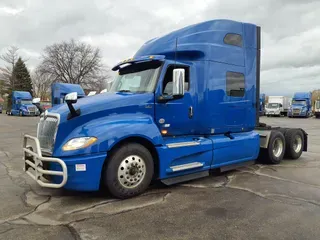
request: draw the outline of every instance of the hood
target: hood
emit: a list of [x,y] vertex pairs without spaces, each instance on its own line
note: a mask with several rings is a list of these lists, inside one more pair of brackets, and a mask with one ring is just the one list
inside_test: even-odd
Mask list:
[[300,109],[307,108],[307,106],[300,104],[292,104],[291,107],[295,109]]
[[145,104],[149,103],[149,104],[153,103],[154,95],[153,93],[145,93],[141,94],[129,93],[105,93],[78,99],[77,103],[73,105],[76,110],[79,109],[81,110],[81,115],[70,120],[67,120],[67,117],[70,111],[66,103],[55,106],[49,109],[48,112],[56,113],[60,113],[60,123],[64,121],[72,121],[77,119],[86,117],[90,116],[90,119],[97,118],[111,114],[116,114],[138,112],[145,112]]
[[[55,149],[59,149],[66,140],[72,138],[72,132],[82,126],[89,123],[91,121],[96,121],[97,119],[101,119],[101,124],[104,124],[103,120],[107,122],[108,116],[112,116],[114,122],[116,118],[121,121],[123,115],[140,113],[152,116],[154,115],[154,93],[145,93],[141,94],[127,93],[105,93],[78,99],[77,103],[73,105],[75,109],[81,109],[81,115],[68,120],[67,117],[70,112],[66,103],[56,106],[46,111],[60,114],[60,121],[55,144]],[[81,132],[82,136],[87,136],[87,130]],[[76,136],[79,136],[78,132]]]

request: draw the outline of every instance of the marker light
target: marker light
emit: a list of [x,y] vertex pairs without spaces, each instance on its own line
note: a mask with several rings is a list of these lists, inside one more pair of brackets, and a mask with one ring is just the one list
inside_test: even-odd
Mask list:
[[165,130],[161,130],[161,134],[165,135],[166,133],[167,135],[168,131],[164,129]]
[[63,147],[63,151],[68,151],[75,150],[83,148],[85,148],[91,145],[97,141],[97,138],[93,137],[81,137],[79,138],[74,138],[68,141]]

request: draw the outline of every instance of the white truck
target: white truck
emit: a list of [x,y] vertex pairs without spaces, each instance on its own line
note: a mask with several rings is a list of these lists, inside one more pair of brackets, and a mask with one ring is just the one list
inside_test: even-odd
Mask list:
[[266,116],[280,116],[282,115],[287,116],[288,111],[290,103],[289,98],[284,96],[269,96],[268,100],[268,104],[266,106]]

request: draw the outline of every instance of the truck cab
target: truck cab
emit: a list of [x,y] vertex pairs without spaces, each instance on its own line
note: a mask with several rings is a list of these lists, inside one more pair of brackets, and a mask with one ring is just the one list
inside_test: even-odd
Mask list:
[[11,106],[8,106],[7,113],[8,115],[25,116],[38,116],[40,113],[38,109],[32,104],[32,97],[30,93],[25,91],[13,91],[12,94],[12,102]]
[[78,98],[80,98],[85,97],[85,93],[81,86],[79,84],[59,83],[53,83],[51,86],[51,100],[52,98],[51,106],[55,106],[61,104],[63,104],[65,101],[65,96],[70,93],[73,92],[77,92]]
[[[253,24],[237,22],[229,20],[213,20],[186,27],[146,42],[133,57],[120,62],[112,68],[117,74],[110,90],[105,93],[79,99],[76,91],[65,95],[65,103],[56,106],[41,114],[37,136],[24,135],[24,157],[25,171],[43,187],[62,188],[84,191],[94,191],[104,187],[116,198],[127,198],[143,193],[152,180],[159,180],[168,185],[207,176],[212,169],[228,170],[254,162],[261,154],[272,163],[279,163],[286,152],[291,158],[298,158],[306,148],[306,134],[301,130],[283,130],[261,127],[259,121],[260,55],[260,27]],[[296,144],[289,142],[286,149],[285,132]],[[35,148],[28,145],[28,141],[34,141]]]
[[295,93],[292,99],[291,107],[290,108],[288,114],[289,117],[310,117],[312,114],[312,109],[311,105],[312,93],[310,92],[298,92],[296,93]]

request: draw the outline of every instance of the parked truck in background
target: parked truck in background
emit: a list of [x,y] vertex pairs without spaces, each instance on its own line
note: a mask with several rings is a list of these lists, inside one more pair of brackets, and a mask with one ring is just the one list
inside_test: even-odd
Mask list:
[[312,97],[312,93],[310,92],[296,92],[293,97],[292,99],[291,106],[289,109],[288,116],[291,117],[310,117],[312,114],[312,103],[311,105]]
[[[260,57],[260,27],[252,24],[226,20],[214,20],[192,25],[146,42],[133,57],[117,64],[112,70],[118,73],[110,91],[105,93],[79,99],[76,92],[68,94],[65,98],[66,103],[52,108],[42,114],[38,127],[37,137],[25,135],[23,147],[25,170],[42,187],[61,188],[84,191],[106,190],[118,198],[127,198],[140,194],[146,190],[152,180],[159,180],[168,185],[197,178],[208,176],[210,169],[219,169],[225,171],[249,164],[253,164],[258,158],[269,163],[278,164],[285,157],[295,159],[299,158],[303,151],[307,151],[307,134],[301,129],[296,129],[273,127],[259,123]],[[35,149],[28,142],[34,141]]]
[[73,92],[77,92],[78,96],[78,98],[81,98],[86,96],[84,91],[82,87],[78,84],[60,83],[53,83],[51,86],[51,102],[52,100],[51,106],[55,106],[61,104],[65,102],[65,96],[70,93]]
[[316,100],[315,102],[314,109],[315,116],[316,118],[320,118],[320,100]]
[[271,116],[287,116],[288,111],[289,107],[289,98],[284,96],[269,96],[268,99],[268,103],[266,106],[266,114],[268,117]]
[[32,104],[32,96],[29,92],[23,91],[13,91],[11,97],[11,106],[8,106],[6,111],[7,115],[26,116],[38,116],[40,113],[38,109]]
[[260,94],[260,106],[259,110],[260,116],[264,116],[265,114],[265,112],[266,98],[265,94]]

